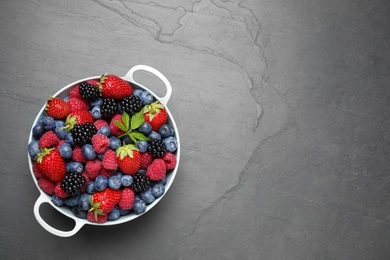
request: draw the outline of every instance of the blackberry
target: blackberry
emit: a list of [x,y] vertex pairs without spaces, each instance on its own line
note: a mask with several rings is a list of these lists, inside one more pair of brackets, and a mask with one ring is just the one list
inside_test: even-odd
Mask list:
[[149,142],[148,148],[148,152],[155,158],[159,158],[164,156],[166,152],[166,147],[164,143],[160,140],[154,139]]
[[81,173],[76,172],[67,173],[61,181],[61,186],[62,188],[68,195],[73,196],[78,195],[85,184],[85,177],[81,175]]
[[92,138],[93,135],[97,133],[97,130],[93,123],[88,123],[90,122],[83,124],[79,124],[75,125],[71,131],[71,134],[73,138],[73,140],[75,144],[83,145],[90,142]]
[[106,119],[110,119],[114,115],[116,114],[118,109],[117,105],[115,101],[115,99],[111,98],[105,98],[104,100],[103,98],[103,103],[101,106],[101,113],[102,117]]
[[122,110],[129,114],[130,117],[134,114],[138,112],[142,109],[144,105],[143,103],[138,96],[132,95],[130,95],[121,101],[121,106]]
[[84,81],[80,83],[79,88],[79,92],[82,97],[87,101],[91,101],[89,102],[96,101],[101,95],[101,94],[98,88],[95,86],[91,84],[86,81]]
[[146,190],[150,187],[150,179],[146,176],[140,173],[136,173],[135,175],[132,175],[133,179],[133,183],[130,186],[136,194],[137,193],[142,192]]

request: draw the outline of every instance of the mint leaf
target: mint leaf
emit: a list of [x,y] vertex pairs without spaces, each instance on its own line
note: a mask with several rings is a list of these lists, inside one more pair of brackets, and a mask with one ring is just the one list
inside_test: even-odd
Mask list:
[[122,131],[127,132],[128,129],[122,124],[123,123],[117,120],[114,121],[114,122],[116,126],[118,126]]
[[130,132],[130,137],[132,137],[132,136],[138,140],[141,141],[147,141],[150,139],[143,134],[138,132],[132,132],[131,134]]
[[127,128],[125,129],[129,129],[130,122],[130,118],[128,114],[124,111],[122,115],[122,119],[125,127]]
[[133,134],[135,133],[129,133],[129,136],[134,143],[136,143],[137,139],[135,138]]
[[144,117],[142,111],[140,111],[136,113],[132,116],[131,121],[131,128],[132,130],[136,129],[141,126],[144,122]]

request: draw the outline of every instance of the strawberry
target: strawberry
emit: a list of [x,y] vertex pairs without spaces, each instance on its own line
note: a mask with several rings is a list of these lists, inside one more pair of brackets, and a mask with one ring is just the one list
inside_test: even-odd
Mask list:
[[72,112],[77,111],[85,110],[89,110],[90,109],[89,104],[86,100],[77,98],[71,98],[68,100],[68,104]]
[[91,210],[90,208],[89,212],[93,212],[95,216],[95,220],[98,220],[98,215],[106,215],[117,205],[121,198],[122,193],[120,189],[118,190],[112,190],[111,188],[107,188],[102,191],[96,191],[90,198]]
[[116,154],[118,165],[121,171],[125,174],[131,174],[131,175],[135,174],[139,170],[141,163],[141,154],[136,146],[132,144],[128,144],[118,148],[116,151]]
[[43,148],[40,154],[37,156],[36,161],[37,167],[40,172],[41,172],[48,178],[55,182],[58,182],[62,180],[65,175],[66,171],[66,167],[64,159],[61,157],[60,152],[51,147],[51,149]]
[[66,126],[62,129],[68,131],[72,130],[75,125],[78,124],[84,124],[90,122],[90,123],[94,123],[94,119],[91,113],[87,110],[82,110],[80,111],[76,111],[72,112],[68,115],[66,119],[65,125]]
[[50,116],[54,118],[55,119],[63,119],[67,117],[67,116],[71,111],[71,109],[68,103],[64,100],[60,98],[56,98],[50,97],[48,101],[47,102],[45,109],[47,117],[48,116]]
[[152,126],[152,130],[156,132],[158,132],[158,131],[160,127],[161,126],[167,122],[168,116],[165,107],[159,101],[155,101],[149,105],[146,105],[143,110],[143,111],[145,122],[147,122]]
[[112,98],[117,99],[119,100],[131,95],[133,91],[132,87],[131,86],[128,82],[117,76],[104,74],[105,75],[102,75],[100,79],[99,88],[102,94],[102,97],[107,98]]
[[108,219],[108,215],[95,215],[94,212],[88,212],[87,215],[87,220],[91,222],[98,223],[105,223]]

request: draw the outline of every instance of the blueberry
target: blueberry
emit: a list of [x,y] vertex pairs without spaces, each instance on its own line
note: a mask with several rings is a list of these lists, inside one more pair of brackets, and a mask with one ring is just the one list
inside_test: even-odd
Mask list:
[[38,139],[45,133],[45,129],[44,128],[41,124],[38,124],[34,126],[33,129],[33,136],[37,139]]
[[120,212],[120,208],[117,205],[111,210],[112,211],[108,213],[108,221],[114,221],[118,219],[119,219],[120,215],[121,216]]
[[71,145],[72,147],[75,146],[75,145],[72,134],[70,133],[68,133],[65,139],[65,142]]
[[79,198],[78,203],[79,208],[84,211],[88,211],[90,208],[90,203],[89,205],[90,197],[91,195],[87,193],[82,193]]
[[128,187],[133,183],[133,179],[131,175],[124,174],[121,178],[121,183],[124,187]]
[[110,144],[109,148],[115,151],[117,149],[121,146],[122,146],[122,144],[121,140],[116,137],[113,136],[109,138]]
[[149,135],[152,131],[152,126],[147,122],[145,122],[138,128],[139,132],[143,133],[145,135]]
[[65,198],[64,200],[64,204],[71,207],[78,205],[78,202],[80,195],[76,195],[78,196],[73,196]]
[[160,184],[161,184],[165,186],[167,182],[167,176],[163,176],[165,177],[157,183]]
[[143,201],[145,201],[146,204],[150,204],[151,203],[155,200],[155,196],[153,195],[152,190],[153,189],[149,188],[145,191],[140,193],[140,196]]
[[101,110],[100,106],[94,106],[91,111],[90,111],[94,119],[98,119],[102,118],[101,111]]
[[123,216],[128,215],[133,211],[131,209],[127,210],[121,209],[120,207],[120,215]]
[[102,134],[108,137],[111,135],[111,131],[109,126],[105,126],[101,127],[98,131],[98,133]]
[[98,191],[103,191],[107,186],[107,181],[108,183],[107,177],[106,177],[102,175],[98,175],[95,180],[94,187],[95,190]]
[[73,151],[71,145],[67,143],[63,143],[60,147],[59,151],[62,158],[65,159],[70,159],[72,156]]
[[86,144],[82,146],[82,152],[84,156],[87,160],[92,160],[96,158],[96,153],[93,148],[91,144]]
[[103,104],[103,100],[102,98],[98,98],[98,99],[94,101],[89,103],[90,107],[101,106]]
[[71,162],[66,163],[66,171],[67,173],[74,172],[82,173],[84,171],[84,167],[82,163],[78,162],[71,161]]
[[95,193],[94,187],[94,183],[96,182],[93,181],[89,181],[86,185],[86,192],[91,195]]
[[134,95],[140,97],[141,93],[142,95],[143,90],[139,89],[134,89],[133,94]]
[[132,144],[133,142],[129,136],[130,135],[126,135],[120,138],[120,140],[126,144]]
[[118,190],[121,186],[121,178],[119,176],[113,175],[108,178],[108,187],[114,190]]
[[120,177],[118,178],[122,178],[123,174],[124,173],[118,170],[114,175]]
[[36,157],[40,152],[41,152],[38,141],[31,141],[28,146],[28,152],[30,156],[34,161]]
[[62,99],[66,102],[68,102],[69,98],[70,97],[66,96]]
[[159,129],[159,134],[160,134],[162,138],[167,138],[165,137],[173,136],[174,134],[174,129],[171,125],[167,124],[163,124]]
[[164,145],[165,143],[166,149],[166,150],[170,152],[174,152],[176,151],[178,146],[177,139],[175,137],[169,136],[171,137],[168,137],[164,139],[163,140]]
[[141,214],[145,212],[146,210],[146,203],[142,200],[135,200],[134,204],[133,205],[133,209],[134,213],[139,214]]
[[148,136],[149,139],[152,140],[161,140],[161,138],[160,134],[154,131],[152,131]]
[[88,211],[84,211],[82,210],[77,206],[73,206],[71,209],[73,214],[77,217],[79,218],[86,219],[87,219],[87,217]]
[[163,184],[157,183],[159,184],[155,184],[152,188],[152,192],[153,196],[156,196],[154,197],[158,198],[162,195],[163,195],[165,191],[165,186]]
[[136,144],[139,149],[140,152],[143,153],[147,151],[148,146],[148,142],[146,141],[137,141]]
[[141,100],[145,105],[147,104],[151,104],[153,102],[153,98],[152,94],[147,91],[143,91],[140,95],[139,97]]
[[42,117],[41,121],[43,126],[46,131],[51,130],[53,130],[55,127],[55,121],[52,117],[48,116],[43,116],[45,117]]
[[105,153],[102,153],[98,154],[100,153],[96,154],[96,158],[101,161],[103,160],[104,154]]
[[146,176],[146,174],[147,170],[145,169],[140,168],[137,172],[138,173],[143,175]]
[[55,194],[54,194],[51,196],[51,200],[53,204],[59,207],[63,205],[64,204],[64,200],[61,198],[60,198]]
[[54,131],[59,139],[63,140],[67,138],[68,132],[66,130],[62,130],[62,129],[65,125],[64,121],[60,120],[56,120],[55,123],[55,127]]

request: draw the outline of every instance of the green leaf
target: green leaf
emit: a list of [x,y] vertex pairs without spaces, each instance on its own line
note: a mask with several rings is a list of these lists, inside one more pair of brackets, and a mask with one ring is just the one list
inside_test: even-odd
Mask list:
[[130,118],[128,114],[124,111],[122,115],[122,119],[125,127],[127,128],[125,129],[129,129],[130,122]]
[[142,111],[140,111],[136,113],[132,116],[131,121],[131,128],[132,130],[136,129],[141,126],[144,122],[144,117]]
[[117,120],[116,120],[113,122],[117,125],[115,126],[118,126],[122,131],[127,132],[128,129],[122,124],[123,123]]
[[137,139],[134,137],[133,133],[129,133],[129,136],[134,143],[136,143]]
[[132,139],[134,142],[135,144],[136,140],[135,142],[134,139],[132,137],[133,137],[138,140],[141,141],[147,141],[150,139],[143,134],[138,132],[131,132],[130,134],[130,138],[132,138]]

